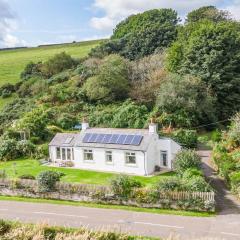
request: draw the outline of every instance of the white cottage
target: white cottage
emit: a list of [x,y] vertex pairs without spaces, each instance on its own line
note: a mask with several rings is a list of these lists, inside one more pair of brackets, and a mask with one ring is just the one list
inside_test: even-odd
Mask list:
[[109,172],[114,172],[139,175],[152,175],[156,170],[167,169],[171,170],[176,153],[181,150],[181,146],[170,138],[163,138],[158,136],[157,129],[157,125],[152,123],[149,125],[149,129],[123,129],[101,128],[90,128],[88,123],[82,123],[82,131],[79,133],[58,133],[52,140],[49,145],[50,160],[60,166],[60,165],[64,166],[66,162],[71,162],[75,168]]

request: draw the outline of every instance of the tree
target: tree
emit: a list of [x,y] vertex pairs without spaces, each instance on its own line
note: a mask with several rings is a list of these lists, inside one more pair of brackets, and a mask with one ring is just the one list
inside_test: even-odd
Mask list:
[[124,57],[133,60],[138,59],[151,54],[158,50],[163,49],[171,45],[172,42],[176,39],[177,35],[177,25],[179,21],[177,14],[177,12],[171,9],[156,9],[140,13],[136,15],[132,15],[118,24],[114,30],[114,32],[110,40],[101,44],[101,45],[95,48],[91,51],[90,56],[98,57],[102,58],[110,54],[119,54]]
[[223,21],[230,20],[230,13],[227,11],[217,9],[215,6],[205,6],[203,7],[202,7],[192,11],[193,12],[188,13],[186,20],[186,23],[192,23],[200,21],[204,19],[206,19],[214,22],[218,22]]
[[178,127],[185,127],[196,126],[199,124],[208,123],[214,121],[215,119],[214,99],[211,95],[206,86],[200,79],[190,76],[185,76],[170,74],[166,80],[160,87],[158,91],[158,95],[156,103],[158,109],[161,115],[161,120],[163,124],[171,124]]
[[107,102],[116,101],[124,99],[128,96],[129,89],[128,70],[127,61],[123,58],[117,55],[110,55],[104,59],[103,64],[99,67],[99,71],[97,75],[93,77],[89,78],[83,86],[86,92],[88,98],[93,101],[98,101]]
[[231,22],[222,22],[216,23],[208,21],[203,21],[186,27],[185,27],[179,37],[178,41],[172,46],[168,52],[168,69],[171,71],[194,75],[200,77],[211,89],[217,100],[217,110],[218,118],[223,119],[227,118],[240,109],[240,33],[238,24]]

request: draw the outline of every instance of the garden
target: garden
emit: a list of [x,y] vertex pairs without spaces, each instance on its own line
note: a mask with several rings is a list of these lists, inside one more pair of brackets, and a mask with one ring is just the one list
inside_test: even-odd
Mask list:
[[[129,176],[116,174],[91,172],[75,169],[58,169],[50,168],[46,166],[31,172],[18,172],[16,164],[7,163],[13,169],[1,170],[0,189],[0,194],[3,195],[64,200],[116,205],[121,205],[145,208],[153,208],[182,210],[215,212],[215,203],[213,190],[205,180],[200,166],[201,162],[200,158],[194,150],[184,150],[177,154],[174,166],[176,173],[167,173],[162,176],[146,177]],[[78,184],[68,183],[63,179],[68,174],[72,175],[75,173],[78,178]],[[12,170],[15,175],[15,178],[10,179],[8,175]],[[82,178],[85,173],[86,179]],[[31,168],[35,167],[27,165]]]

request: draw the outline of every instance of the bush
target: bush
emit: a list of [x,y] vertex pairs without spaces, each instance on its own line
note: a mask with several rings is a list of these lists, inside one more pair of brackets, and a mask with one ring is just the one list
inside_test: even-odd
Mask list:
[[39,186],[39,190],[43,192],[50,192],[55,190],[56,186],[56,184],[64,174],[60,172],[50,171],[42,171],[37,177],[38,182]]
[[197,151],[191,150],[183,150],[177,154],[175,159],[174,166],[175,171],[180,175],[184,175],[183,174],[187,169],[191,168],[195,168],[200,169],[201,160],[200,156],[195,152]]
[[25,175],[20,175],[19,177],[20,179],[24,179],[35,180],[36,178],[36,177],[30,174],[23,174]]
[[76,117],[70,114],[66,113],[63,113],[59,116],[61,117],[58,117],[57,121],[57,125],[63,129],[72,129],[78,122],[78,121]]
[[235,191],[239,189],[240,187],[240,172],[235,172],[231,174],[230,177],[231,187],[233,191]]
[[179,191],[183,190],[183,185],[180,178],[178,177],[172,177],[170,178],[164,179],[159,182],[156,187],[157,192],[162,193],[160,192],[169,191]]
[[199,169],[195,168],[190,168],[188,169],[183,173],[182,178],[186,180],[190,179],[197,176],[203,176],[202,170],[201,172]]
[[212,191],[212,190],[211,186],[207,183],[203,177],[199,176],[195,176],[191,178],[186,180],[185,184],[186,188],[188,191],[197,192],[208,192]]
[[141,187],[141,183],[128,176],[124,175],[119,175],[110,181],[110,184],[114,194],[119,200],[126,200],[131,196],[133,188],[137,188]]
[[6,161],[16,159],[18,157],[20,157],[20,155],[18,151],[17,145],[17,141],[14,139],[3,139],[1,140],[0,141],[0,161],[2,160]]
[[197,131],[195,130],[182,129],[178,129],[172,133],[172,137],[179,143],[184,147],[187,148],[196,148],[197,146]]

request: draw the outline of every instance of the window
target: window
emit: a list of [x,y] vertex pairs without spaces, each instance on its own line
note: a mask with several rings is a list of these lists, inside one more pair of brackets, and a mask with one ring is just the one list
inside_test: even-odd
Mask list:
[[74,160],[74,148],[72,148],[72,160]]
[[56,150],[56,159],[61,159],[61,154],[60,147],[57,147]]
[[106,151],[106,163],[111,164],[113,163],[112,152],[113,151]]
[[71,161],[71,149],[69,147],[67,150],[67,160]]
[[91,150],[84,150],[84,161],[93,161],[93,151]]
[[167,167],[168,166],[167,155],[167,151],[161,151],[160,158],[161,156],[161,162],[162,166]]
[[65,148],[62,148],[62,160],[66,160],[66,152]]
[[126,160],[125,158],[126,164],[132,165],[136,165],[136,157],[135,153],[130,152],[126,152],[126,156],[125,154]]

